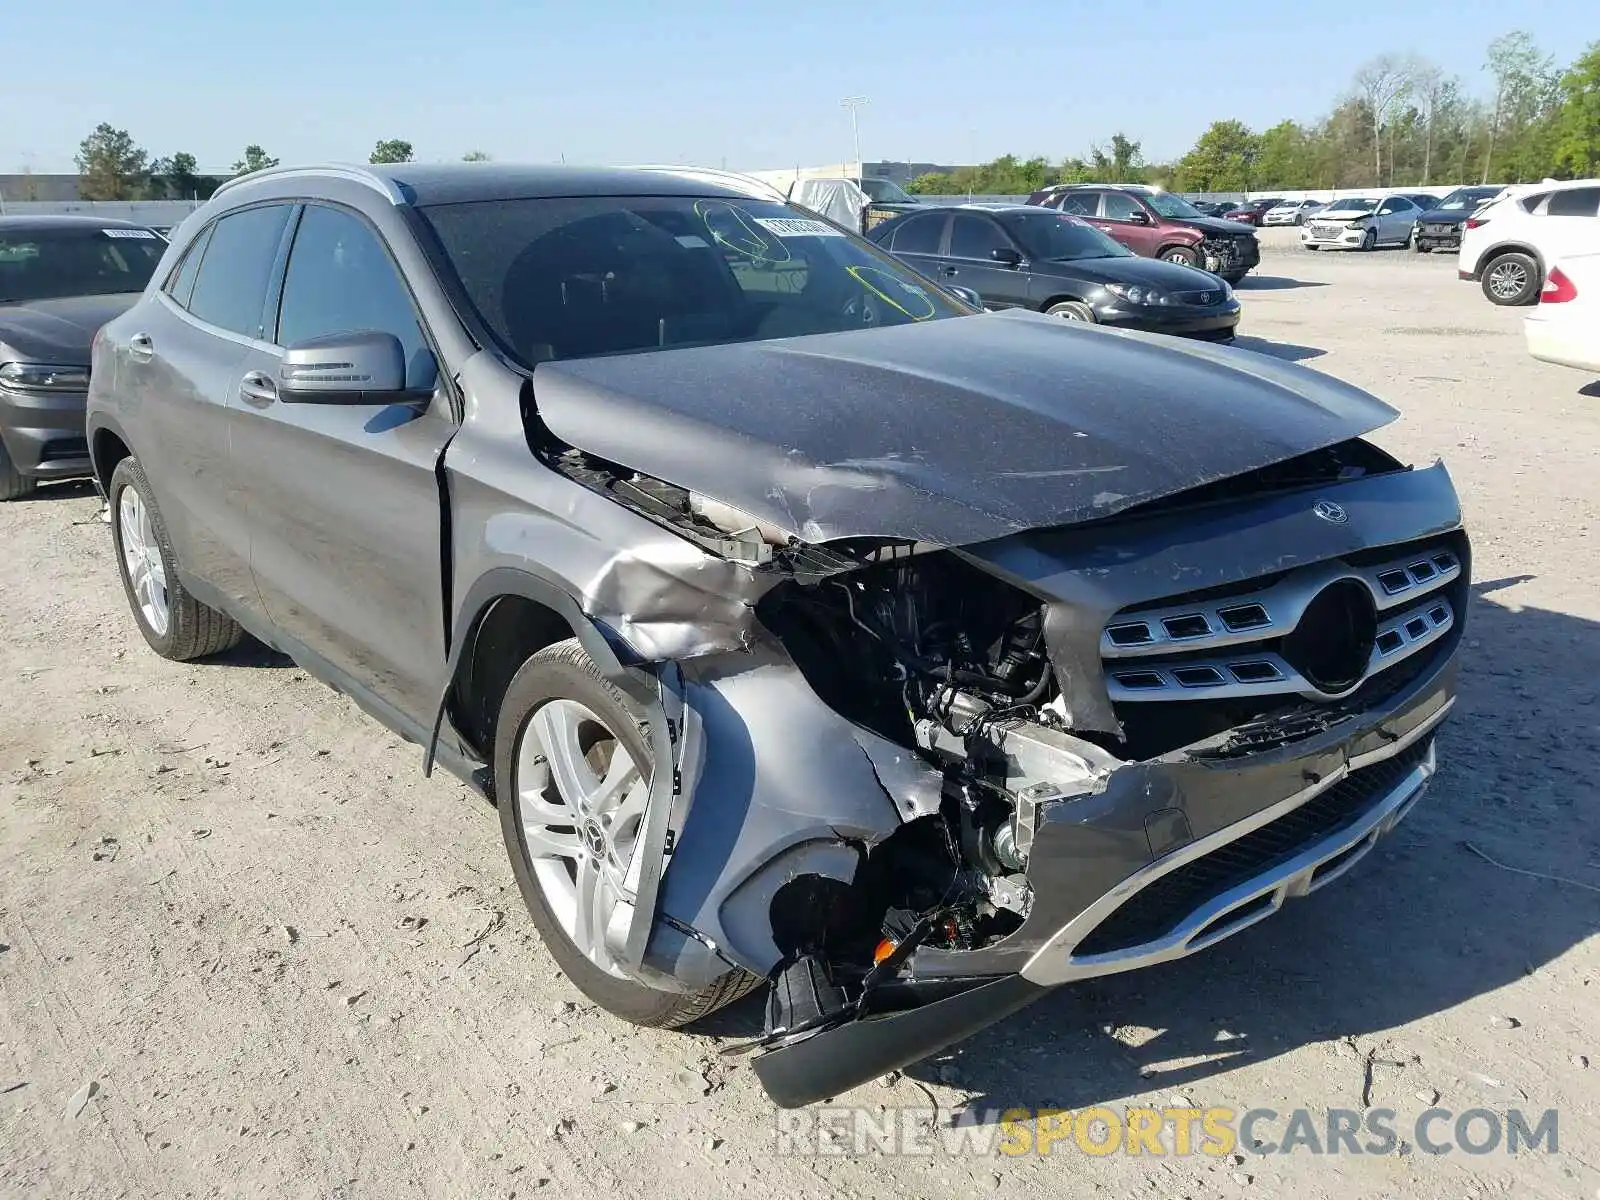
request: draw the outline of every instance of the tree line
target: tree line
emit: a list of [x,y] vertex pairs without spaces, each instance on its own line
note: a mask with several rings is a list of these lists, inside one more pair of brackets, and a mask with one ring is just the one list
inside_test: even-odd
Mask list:
[[[103,122],[80,143],[75,159],[79,174],[78,192],[81,199],[125,201],[152,200],[206,200],[226,180],[277,166],[280,160],[268,154],[260,144],[247,145],[228,175],[201,175],[194,155],[182,151],[154,158],[125,130]],[[413,162],[414,145],[403,139],[378,140],[368,159],[373,164]],[[490,157],[484,151],[472,150],[462,156],[465,161],[486,161]]]
[[1563,68],[1525,32],[1515,30],[1491,41],[1485,57],[1488,87],[1479,94],[1420,55],[1384,54],[1359,68],[1341,100],[1320,120],[1306,124],[1287,119],[1259,132],[1238,119],[1218,120],[1203,132],[1191,150],[1173,163],[1147,163],[1140,143],[1119,132],[1084,156],[1061,161],[1006,155],[984,165],[917,177],[907,190],[927,194],[1023,194],[1057,182],[1147,182],[1190,193],[1303,190],[1477,182],[1503,183],[1600,176],[1600,42],[1596,42]]

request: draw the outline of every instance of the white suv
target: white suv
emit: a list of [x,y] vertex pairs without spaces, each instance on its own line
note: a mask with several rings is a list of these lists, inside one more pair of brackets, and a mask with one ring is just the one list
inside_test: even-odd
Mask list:
[[1600,180],[1593,179],[1519,186],[1508,190],[1467,219],[1463,227],[1458,260],[1458,278],[1480,282],[1485,295],[1496,305],[1530,305],[1537,301],[1548,266],[1560,257],[1600,251]]

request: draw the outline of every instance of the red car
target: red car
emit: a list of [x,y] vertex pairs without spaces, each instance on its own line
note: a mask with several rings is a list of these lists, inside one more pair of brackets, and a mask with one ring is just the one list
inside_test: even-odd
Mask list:
[[1249,226],[1205,215],[1178,195],[1141,185],[1055,185],[1033,193],[1027,201],[1081,218],[1137,254],[1207,270],[1235,284],[1260,262],[1259,244]]
[[1254,226],[1260,226],[1267,211],[1284,202],[1280,196],[1248,202],[1230,209],[1223,214],[1224,219]]

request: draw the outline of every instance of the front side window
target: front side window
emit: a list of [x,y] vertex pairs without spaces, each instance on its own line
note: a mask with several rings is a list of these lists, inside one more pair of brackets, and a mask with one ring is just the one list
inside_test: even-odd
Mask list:
[[411,296],[379,237],[362,219],[346,211],[320,205],[307,205],[298,226],[288,262],[279,312],[276,341],[285,347],[323,336],[369,331],[387,332],[398,338],[410,364],[427,348]]
[[993,261],[991,251],[998,249],[1012,249],[1010,242],[996,224],[988,218],[969,214],[958,214],[953,219],[950,237],[950,257]]
[[1109,192],[1104,194],[1102,216],[1108,219],[1123,220],[1131,220],[1142,210],[1139,204],[1131,197],[1121,192]]
[[1063,215],[1041,212],[1008,214],[1002,219],[1010,233],[1024,248],[1031,258],[1041,261],[1069,261],[1086,259],[1133,256],[1131,252],[1107,235],[1078,219]]
[[745,198],[662,196],[622,196],[476,201],[428,206],[419,210],[437,238],[445,263],[483,326],[509,354],[528,367],[542,361],[899,325],[967,314],[970,310],[870,242],[780,202]]
[[246,209],[220,218],[214,226],[200,263],[188,308],[195,317],[210,324],[252,338],[264,338],[263,313],[272,272],[292,206],[281,204]]
[[168,244],[151,230],[68,225],[40,226],[33,228],[14,228],[0,231],[0,303],[22,302],[75,296],[134,293],[145,290]]

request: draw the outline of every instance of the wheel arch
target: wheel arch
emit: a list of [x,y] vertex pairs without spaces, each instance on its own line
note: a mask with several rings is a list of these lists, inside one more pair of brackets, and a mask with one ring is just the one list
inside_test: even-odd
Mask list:
[[1181,249],[1193,253],[1198,257],[1198,249],[1203,239],[1198,238],[1194,241],[1176,240],[1164,241],[1159,247],[1153,257],[1160,259],[1173,249]]
[[1518,241],[1508,241],[1491,246],[1480,254],[1475,266],[1475,274],[1481,275],[1495,258],[1507,253],[1521,253],[1533,258],[1539,269],[1541,280],[1547,272],[1547,266],[1541,253],[1530,244]]
[[118,463],[133,454],[130,442],[114,422],[103,420],[96,423],[89,431],[88,442],[94,481],[103,496],[108,496],[111,477]]
[[1081,295],[1063,293],[1054,295],[1042,302],[1038,309],[1041,313],[1045,312],[1051,307],[1057,304],[1071,302],[1089,304],[1088,300]]

